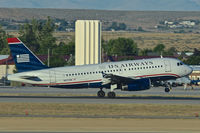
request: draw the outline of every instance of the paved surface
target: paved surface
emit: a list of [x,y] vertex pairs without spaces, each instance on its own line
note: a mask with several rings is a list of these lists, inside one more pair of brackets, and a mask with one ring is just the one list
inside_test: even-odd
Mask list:
[[[35,132],[29,131],[25,132],[23,131],[23,133],[85,133],[87,132],[47,132],[39,131]],[[119,133],[153,133],[151,131],[149,132],[116,132]],[[117,133],[115,132],[91,132],[94,133]],[[0,132],[1,133],[22,133],[22,132]],[[155,132],[158,133],[164,133],[161,131],[159,132]],[[163,132],[166,133],[173,133],[171,132]]]
[[[118,90],[116,91],[117,95],[124,94],[137,95],[133,97],[131,96],[124,96],[118,97],[114,99],[104,98],[99,98],[95,96],[89,96],[91,95],[96,95],[98,89],[60,89],[56,88],[38,87],[29,87],[15,88],[7,87],[9,88],[1,87],[0,89],[0,93],[7,93],[7,96],[0,96],[0,102],[14,102],[43,103],[82,103],[95,104],[93,103],[102,104],[200,104],[200,97],[198,98],[194,98],[194,96],[200,96],[200,88],[196,88],[193,90],[183,90],[182,87],[178,87],[173,89],[170,93],[165,93],[163,88],[162,87],[152,88],[150,90],[134,92],[125,92]],[[15,93],[20,93],[25,94],[23,93],[40,94],[38,93],[47,94],[72,94],[81,95],[83,94],[88,96],[9,96],[9,94],[13,94]],[[110,90],[104,90],[107,92]],[[145,95],[145,97],[144,97],[140,95]],[[168,97],[170,96],[176,96],[174,97]]]
[[[99,92],[99,89],[63,89],[57,88],[39,87],[1,87],[0,85],[0,93],[30,93],[35,94],[40,93],[57,94],[64,94],[62,93],[71,94],[95,94],[95,96],[98,90]],[[165,93],[164,91],[164,87],[152,87],[151,89],[143,91],[136,91],[132,92],[128,91],[124,91],[116,90],[116,93],[119,94],[131,94],[136,95],[140,94],[149,95],[160,95],[164,96],[173,95],[199,95],[200,97],[200,86],[198,87],[194,87],[194,90],[188,89],[190,88],[189,86],[187,90],[183,90],[183,87],[174,87],[172,91],[169,93]],[[109,90],[105,90],[103,91],[109,92]]]

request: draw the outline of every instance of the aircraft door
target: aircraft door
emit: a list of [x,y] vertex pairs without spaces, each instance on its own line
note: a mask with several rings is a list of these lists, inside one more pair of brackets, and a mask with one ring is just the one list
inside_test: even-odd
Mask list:
[[165,60],[164,62],[165,68],[165,72],[171,72],[171,65],[170,61]]
[[49,72],[49,79],[50,81],[48,82],[52,83],[56,83],[56,76],[54,68],[53,70],[52,68]]

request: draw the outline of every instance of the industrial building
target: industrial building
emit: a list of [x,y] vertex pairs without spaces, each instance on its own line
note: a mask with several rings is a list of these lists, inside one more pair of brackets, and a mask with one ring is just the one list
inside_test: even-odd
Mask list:
[[200,66],[196,65],[195,66],[191,66],[193,69],[192,75],[191,73],[190,76],[189,76],[191,80],[200,80]]
[[102,63],[101,62],[101,22],[98,20],[78,20],[76,21],[75,30],[75,65],[96,64]]
[[0,55],[0,79],[5,78],[7,75],[12,74],[13,74],[13,72],[15,69],[15,65],[13,60],[11,56],[7,55]]

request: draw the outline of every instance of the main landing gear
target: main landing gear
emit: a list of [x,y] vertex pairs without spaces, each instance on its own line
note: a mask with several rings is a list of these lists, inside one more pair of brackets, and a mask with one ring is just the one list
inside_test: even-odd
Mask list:
[[[105,97],[105,92],[103,90],[99,90],[101,91],[98,91],[97,95],[99,95],[97,96],[101,98]],[[109,97],[107,98],[115,98],[116,96],[115,92],[108,92],[107,96]]]
[[101,89],[102,90],[98,91],[97,95],[99,96],[97,97],[105,97],[105,92]]
[[115,92],[108,92],[108,98],[115,98],[116,96]]
[[172,88],[172,86],[170,84],[166,83],[165,86],[165,92],[168,93],[169,93]]
[[[109,91],[107,95],[108,97],[109,98],[115,98],[116,96],[115,92],[113,90],[115,89],[111,89],[110,93]],[[100,92],[99,90],[97,94],[98,96],[98,97],[102,98],[105,97],[105,93],[102,89],[104,88],[100,88]]]

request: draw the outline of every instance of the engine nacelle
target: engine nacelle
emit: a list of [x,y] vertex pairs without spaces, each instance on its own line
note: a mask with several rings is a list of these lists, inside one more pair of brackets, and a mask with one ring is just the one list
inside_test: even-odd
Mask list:
[[150,89],[151,85],[150,79],[146,78],[141,79],[135,80],[134,81],[125,85],[122,85],[122,90],[127,91],[137,91]]

